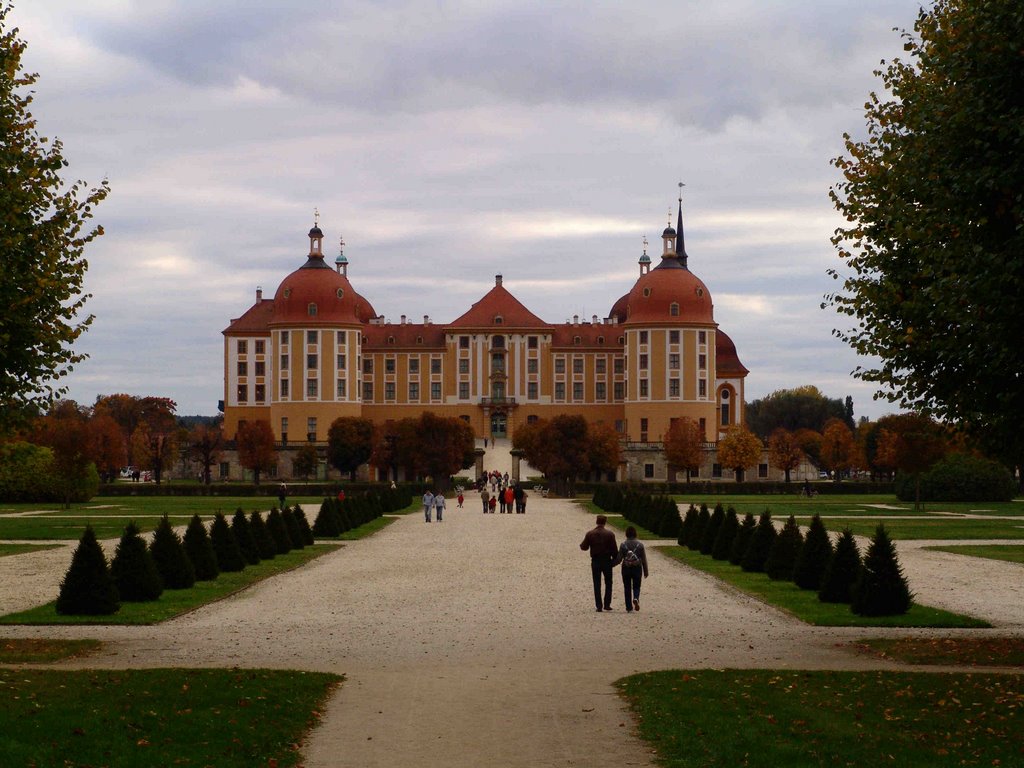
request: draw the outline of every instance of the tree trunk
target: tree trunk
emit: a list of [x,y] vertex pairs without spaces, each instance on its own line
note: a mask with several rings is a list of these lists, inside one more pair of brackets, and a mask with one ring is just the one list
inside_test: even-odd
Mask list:
[[787,467],[785,470],[785,483],[788,483],[787,484],[791,482],[791,470]]

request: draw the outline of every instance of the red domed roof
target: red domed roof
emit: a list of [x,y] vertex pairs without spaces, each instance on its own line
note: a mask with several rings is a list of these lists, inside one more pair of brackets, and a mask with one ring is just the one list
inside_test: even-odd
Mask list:
[[[356,324],[367,322],[376,315],[371,305],[353,289],[347,278],[330,268],[321,257],[311,256],[304,265],[287,276],[280,284],[274,298],[274,316],[270,325],[286,325]],[[315,305],[315,315],[311,314],[311,305]]]
[[[709,291],[703,282],[674,258],[665,258],[659,266],[640,277],[628,295],[624,323],[629,325],[648,324],[714,324],[712,300]],[[672,314],[672,304],[678,304],[678,314]],[[612,308],[614,313],[619,304]]]
[[734,342],[723,330],[717,329],[715,333],[716,361],[716,373],[719,378],[745,377],[749,372],[739,359]]
[[610,311],[608,317],[615,319],[620,323],[625,322],[628,301],[629,297],[629,293],[625,294],[616,301]]

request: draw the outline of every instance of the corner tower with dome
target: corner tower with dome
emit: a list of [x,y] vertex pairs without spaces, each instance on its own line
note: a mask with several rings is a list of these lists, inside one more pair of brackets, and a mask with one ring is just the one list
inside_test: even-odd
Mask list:
[[[680,198],[677,225],[663,230],[661,257],[655,265],[644,249],[638,279],[603,318],[578,318],[559,324],[546,322],[520,302],[496,275],[494,286],[461,315],[449,321],[389,319],[379,316],[348,280],[349,261],[341,248],[332,268],[326,261],[319,219],[308,233],[309,251],[301,265],[282,280],[271,301],[257,288],[255,303],[224,330],[224,433],[232,442],[241,423],[248,420],[267,420],[276,436],[278,461],[274,477],[292,478],[291,462],[298,448],[311,443],[323,454],[331,421],[341,416],[363,416],[378,424],[431,412],[468,421],[480,441],[510,439],[519,425],[565,413],[612,425],[622,437],[625,460],[617,475],[620,480],[673,481],[676,473],[665,461],[661,443],[674,420],[687,417],[702,425],[708,445],[707,461],[699,476],[710,480],[723,476],[714,459],[714,444],[743,420],[744,381],[747,373],[730,338],[715,323],[710,290],[689,268],[684,241]],[[241,477],[243,473],[230,449],[220,471],[224,479]],[[365,466],[362,475],[382,479],[387,469]]]

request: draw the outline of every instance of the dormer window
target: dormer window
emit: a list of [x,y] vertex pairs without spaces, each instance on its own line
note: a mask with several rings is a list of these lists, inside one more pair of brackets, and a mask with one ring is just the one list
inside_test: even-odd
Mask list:
[[673,302],[670,306],[670,316],[679,316],[679,303]]
[[603,336],[598,336],[597,339],[597,343],[600,345],[604,345],[605,341],[605,337]]
[[581,337],[579,336],[575,336],[573,340],[574,345],[580,345],[581,343]]
[[395,342],[395,337],[393,336],[388,336],[387,341],[388,344],[394,344]]
[[494,317],[493,323],[496,325],[502,325],[503,323],[503,317],[500,315],[498,315]]
[[339,287],[336,292],[337,298],[342,299],[344,296],[344,289],[340,287]]
[[643,290],[643,295],[646,299],[646,297],[650,297],[651,293],[651,289],[649,287],[645,287]]
[[421,336],[417,336],[416,338],[416,342],[417,344],[422,345],[423,343],[423,337]]
[[317,316],[317,305],[314,303],[309,303],[307,309],[308,316],[313,317]]

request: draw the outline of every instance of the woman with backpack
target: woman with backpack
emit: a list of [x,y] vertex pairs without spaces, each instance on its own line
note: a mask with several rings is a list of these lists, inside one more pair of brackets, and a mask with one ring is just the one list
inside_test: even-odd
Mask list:
[[649,576],[649,572],[645,549],[643,543],[638,540],[635,527],[629,526],[626,530],[626,540],[620,544],[618,558],[621,563],[621,569],[625,598],[626,612],[640,611],[639,600],[642,579]]

